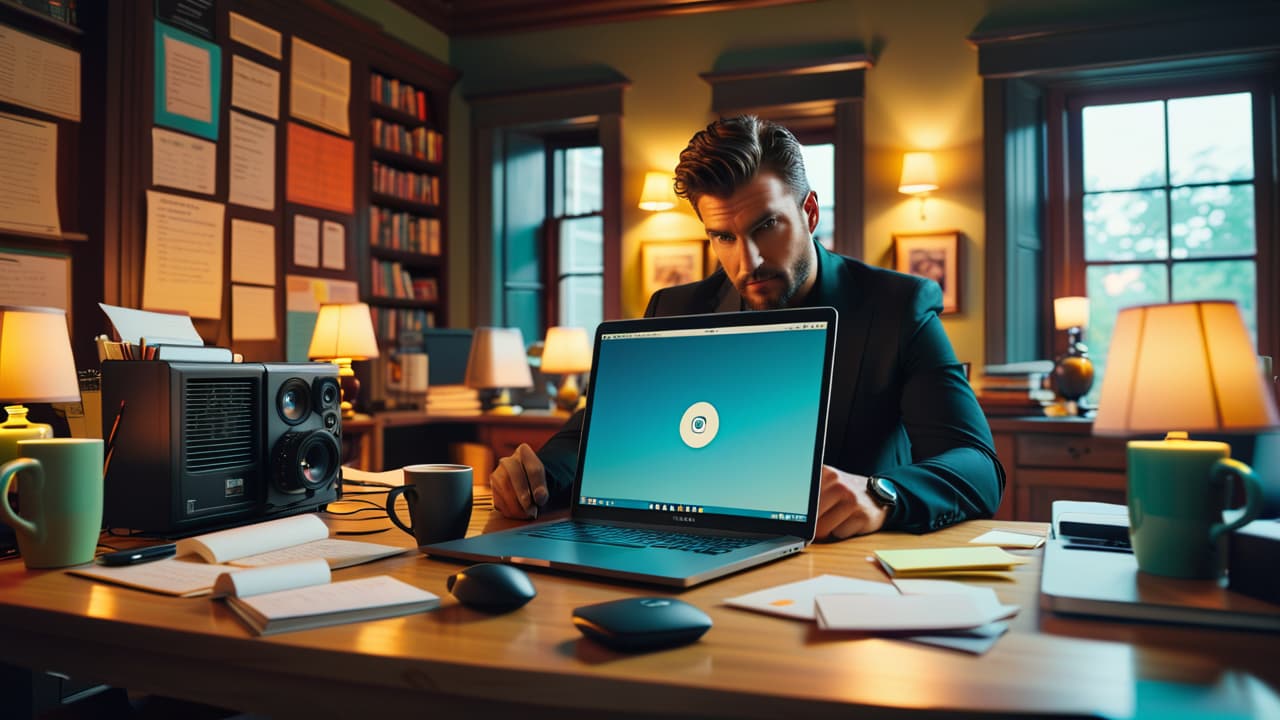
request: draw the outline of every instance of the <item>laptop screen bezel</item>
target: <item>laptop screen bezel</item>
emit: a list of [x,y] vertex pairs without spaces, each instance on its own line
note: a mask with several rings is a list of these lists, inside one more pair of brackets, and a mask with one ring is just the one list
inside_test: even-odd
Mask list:
[[[586,405],[581,430],[571,501],[572,516],[577,519],[668,524],[685,527],[749,533],[791,535],[811,541],[815,535],[820,480],[827,428],[831,379],[836,339],[837,311],[830,307],[818,307],[762,311],[751,311],[605,321],[598,326],[595,338]],[[810,322],[826,322],[824,354],[812,466],[810,470],[811,489],[805,521],[795,521],[649,510],[638,510],[582,504],[581,499],[584,467],[594,404],[594,394],[589,390],[595,386],[603,336],[610,334],[727,327],[757,326]]]

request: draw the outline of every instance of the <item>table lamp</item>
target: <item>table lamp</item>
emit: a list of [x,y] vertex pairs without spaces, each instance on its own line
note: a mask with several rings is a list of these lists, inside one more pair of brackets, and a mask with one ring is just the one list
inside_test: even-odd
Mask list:
[[4,401],[7,418],[0,426],[0,463],[18,457],[17,441],[53,437],[52,427],[47,424],[30,422],[27,418],[28,408],[22,403],[80,402],[79,385],[69,338],[65,311],[53,308],[0,305],[0,401]]
[[321,305],[307,356],[313,360],[332,362],[339,366],[339,381],[342,393],[341,409],[344,418],[354,417],[354,406],[358,398],[360,384],[352,368],[352,361],[370,359],[380,355],[368,305],[364,303],[335,303]]
[[541,363],[542,373],[557,374],[564,376],[555,396],[555,403],[558,413],[569,414],[577,407],[582,396],[577,380],[577,375],[590,369],[592,356],[591,349],[584,329],[573,327],[549,327],[545,340]]
[[[1116,319],[1093,434],[1117,436],[1165,434],[1165,440],[1132,440],[1127,443],[1130,531],[1132,536],[1146,515],[1155,515],[1154,503],[1171,506],[1183,501],[1173,489],[1209,483],[1208,469],[1231,452],[1227,443],[1186,439],[1190,431],[1212,433],[1253,433],[1280,426],[1275,400],[1257,370],[1257,362],[1250,335],[1235,303],[1227,301],[1202,301],[1133,307],[1122,310]],[[1166,553],[1151,560],[1137,552],[1139,568],[1152,574],[1188,577],[1213,577],[1213,568],[1186,569],[1177,553]],[[1221,514],[1221,508],[1184,509],[1180,512]],[[1148,509],[1134,506],[1140,503],[1152,504]]]
[[526,357],[522,333],[518,328],[481,327],[475,330],[467,363],[465,384],[470,388],[495,390],[499,391],[489,412],[493,414],[512,415],[521,413],[523,408],[512,403],[509,391],[513,388],[532,388],[532,376]]
[[1088,393],[1094,382],[1094,366],[1088,355],[1088,347],[1082,342],[1083,330],[1088,326],[1089,302],[1088,297],[1063,297],[1054,299],[1055,326],[1059,330],[1066,330],[1068,334],[1067,350],[1056,359],[1053,371],[1053,383],[1058,394],[1066,401],[1068,410],[1072,415],[1082,415],[1086,412],[1080,406],[1079,399]]

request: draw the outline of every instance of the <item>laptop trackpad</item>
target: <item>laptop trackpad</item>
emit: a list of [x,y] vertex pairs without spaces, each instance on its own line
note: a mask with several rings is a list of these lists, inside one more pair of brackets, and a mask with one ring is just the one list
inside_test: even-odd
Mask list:
[[521,539],[520,551],[512,554],[521,558],[537,559],[566,564],[607,567],[616,564],[618,559],[645,553],[646,549],[594,543],[567,541],[527,536]]

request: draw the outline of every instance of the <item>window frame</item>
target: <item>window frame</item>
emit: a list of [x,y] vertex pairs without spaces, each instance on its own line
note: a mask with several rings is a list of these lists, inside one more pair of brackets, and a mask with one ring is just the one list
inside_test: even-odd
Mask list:
[[[572,131],[547,137],[546,151],[550,159],[547,169],[547,217],[543,228],[542,247],[545,260],[544,267],[543,294],[544,320],[543,335],[548,327],[560,324],[560,282],[567,277],[593,277],[597,273],[565,272],[560,265],[560,229],[565,221],[593,217],[604,219],[604,199],[599,210],[588,213],[570,215],[564,214],[563,201],[564,170],[563,151],[585,147],[600,147],[598,138],[595,132]],[[600,275],[603,288],[605,280],[603,267]],[[602,166],[602,185],[604,171]]]

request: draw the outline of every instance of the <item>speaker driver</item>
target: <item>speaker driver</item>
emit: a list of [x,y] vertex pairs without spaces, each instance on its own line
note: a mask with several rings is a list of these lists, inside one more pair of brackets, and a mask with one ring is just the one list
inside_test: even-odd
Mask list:
[[316,379],[314,383],[315,404],[318,409],[324,410],[338,407],[341,397],[339,384],[336,378],[330,377],[322,377]]
[[307,419],[311,412],[311,389],[307,382],[294,376],[282,383],[276,397],[276,410],[281,419],[289,425],[296,425]]
[[322,489],[335,480],[340,462],[340,447],[333,435],[320,429],[308,432],[287,433],[278,441],[275,453],[275,480],[278,488],[287,493],[298,493]]

